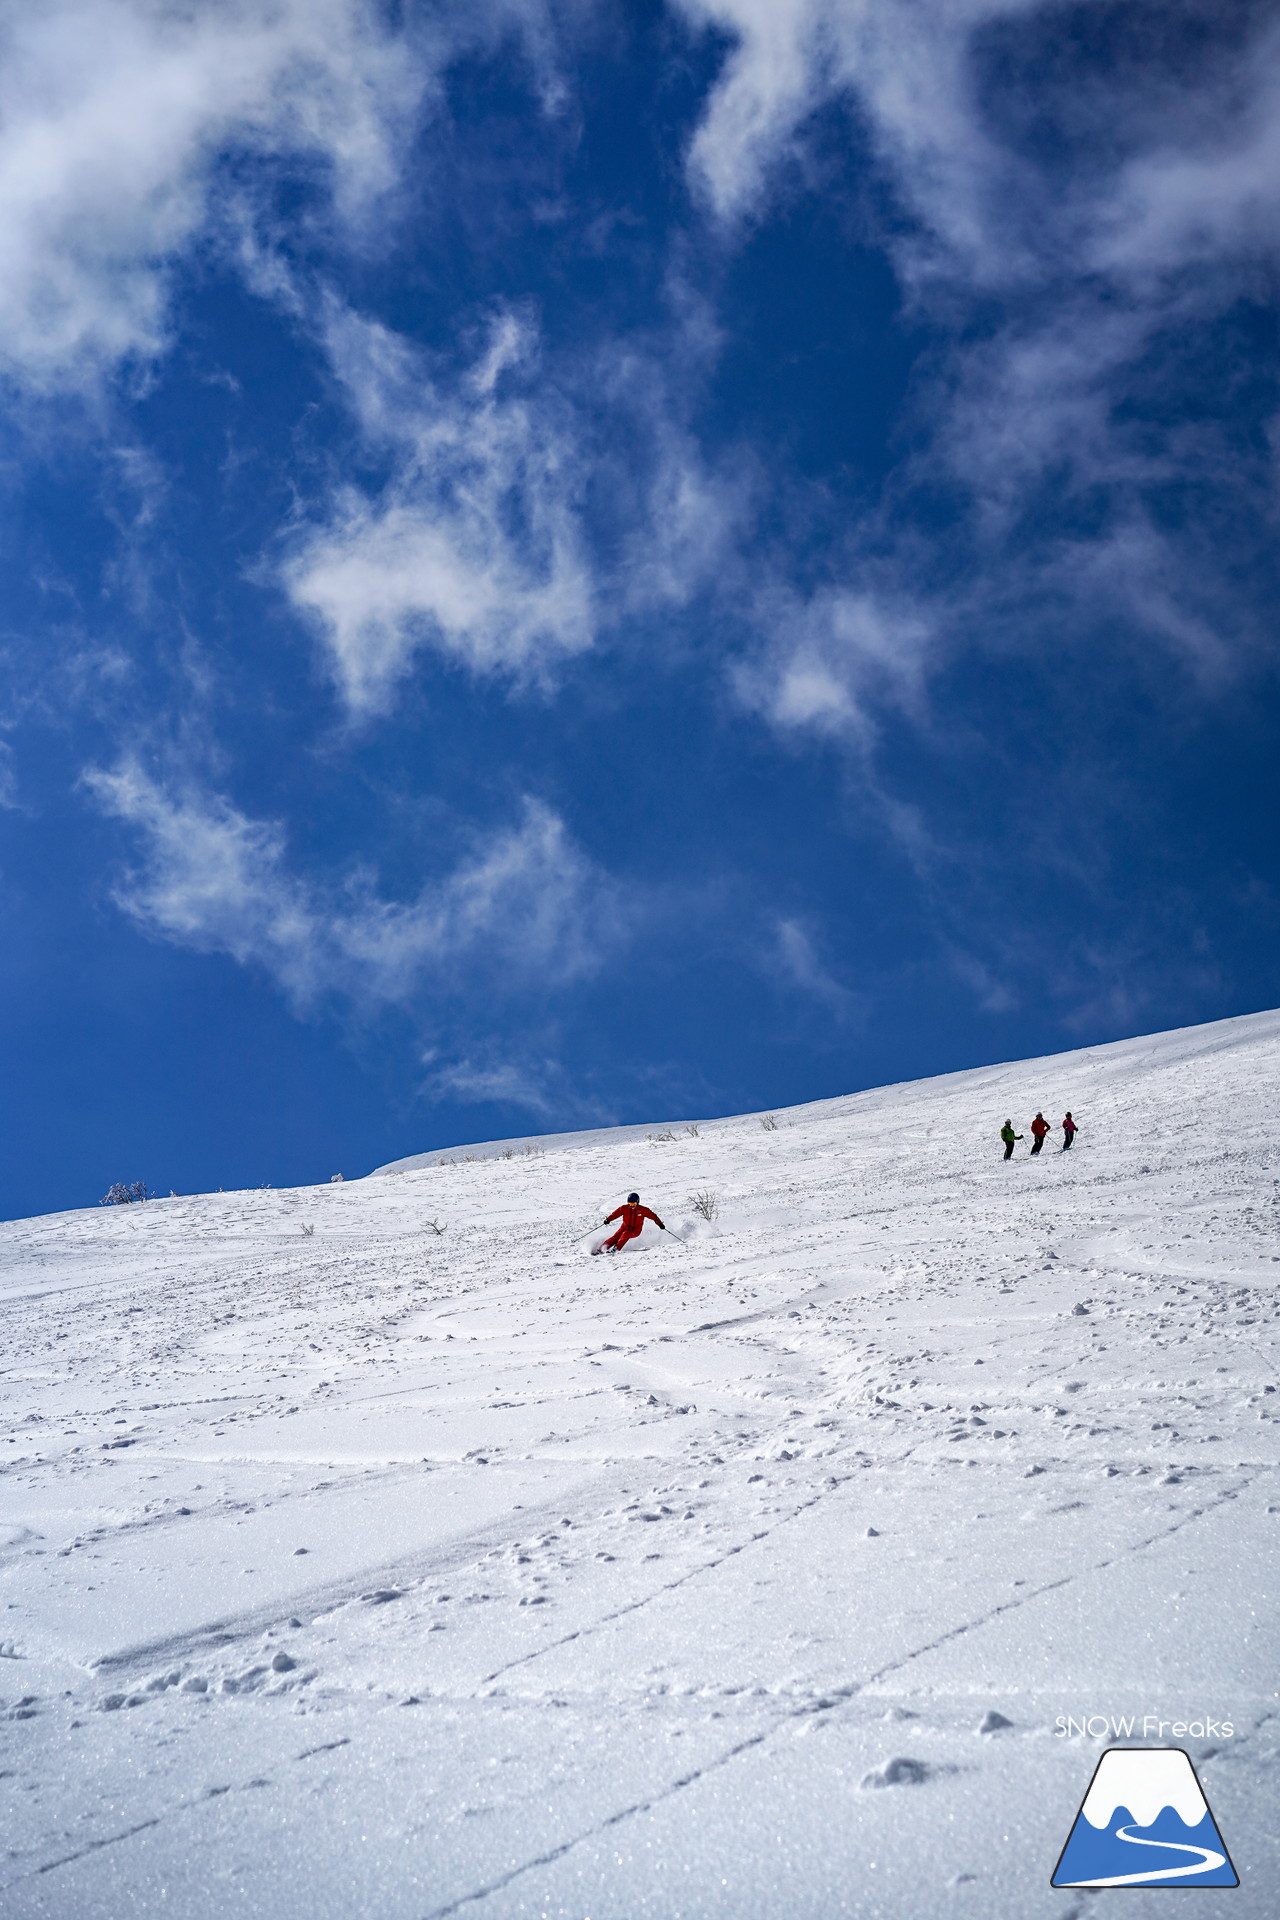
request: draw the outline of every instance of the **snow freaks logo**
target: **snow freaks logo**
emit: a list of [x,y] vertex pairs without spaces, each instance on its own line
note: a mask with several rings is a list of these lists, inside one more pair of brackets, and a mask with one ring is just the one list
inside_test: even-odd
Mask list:
[[1053,1887],[1190,1886],[1236,1887],[1240,1884],[1187,1753],[1180,1748],[1112,1748],[1102,1754],[1051,1880]]

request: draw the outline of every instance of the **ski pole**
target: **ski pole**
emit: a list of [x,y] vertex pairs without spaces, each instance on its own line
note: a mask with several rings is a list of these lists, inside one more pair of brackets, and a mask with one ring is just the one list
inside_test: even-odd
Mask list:
[[672,1230],[668,1229],[664,1226],[663,1231],[676,1240],[685,1250],[689,1250],[684,1237],[677,1234]]

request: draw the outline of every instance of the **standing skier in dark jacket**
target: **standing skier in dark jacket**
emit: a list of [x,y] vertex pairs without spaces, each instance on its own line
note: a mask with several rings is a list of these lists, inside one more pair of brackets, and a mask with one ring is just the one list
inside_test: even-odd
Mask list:
[[1030,1130],[1033,1136],[1032,1155],[1038,1155],[1042,1150],[1045,1138],[1050,1130],[1049,1124],[1044,1119],[1042,1112],[1038,1111],[1032,1123]]
[[603,1221],[606,1226],[619,1219],[622,1223],[615,1234],[605,1241],[601,1247],[593,1250],[597,1253],[614,1253],[621,1250],[628,1242],[642,1234],[645,1220],[651,1220],[665,1232],[664,1224],[656,1214],[639,1202],[639,1194],[632,1192],[626,1204],[617,1208]]
[[1074,1137],[1078,1129],[1069,1109],[1062,1124],[1062,1129],[1064,1136],[1062,1151],[1068,1151],[1072,1146]]
[[1013,1131],[1011,1120],[1007,1119],[1000,1131],[1000,1136],[1005,1145],[1004,1159],[1008,1161],[1012,1156],[1015,1142],[1023,1137]]

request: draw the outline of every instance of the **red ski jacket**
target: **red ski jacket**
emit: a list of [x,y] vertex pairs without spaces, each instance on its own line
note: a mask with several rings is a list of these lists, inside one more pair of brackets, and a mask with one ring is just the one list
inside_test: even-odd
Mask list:
[[618,1208],[606,1218],[605,1225],[619,1219],[623,1220],[623,1230],[629,1238],[638,1235],[642,1230],[645,1219],[652,1220],[664,1230],[664,1225],[656,1214],[645,1206],[627,1203]]
[[1050,1130],[1049,1124],[1038,1116],[1031,1124],[1030,1132],[1038,1138],[1044,1137]]

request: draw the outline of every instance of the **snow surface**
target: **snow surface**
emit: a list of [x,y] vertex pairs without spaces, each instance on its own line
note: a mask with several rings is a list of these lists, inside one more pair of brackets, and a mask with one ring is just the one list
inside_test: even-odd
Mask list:
[[[1158,1716],[1149,1744],[1188,1747],[1243,1883],[1224,1910],[1237,1920],[1276,1912],[1277,1583],[1280,1500],[1276,1319],[1278,1013],[838,1099],[650,1143],[637,1128],[548,1148],[295,1191],[210,1194],[0,1226],[4,1425],[0,1433],[0,1910],[6,1918],[377,1920],[826,1920],[842,1915],[1072,1920],[1094,1897],[1047,1883],[1106,1739],[1060,1733],[1066,1716]],[[585,1237],[632,1186],[689,1240],[620,1259],[588,1257]],[[1003,1162],[996,1129],[1039,1108],[1082,1125],[1074,1151]],[[699,1190],[719,1195],[713,1223],[688,1206]],[[1132,1893],[1139,1916],[1164,1894]]]

